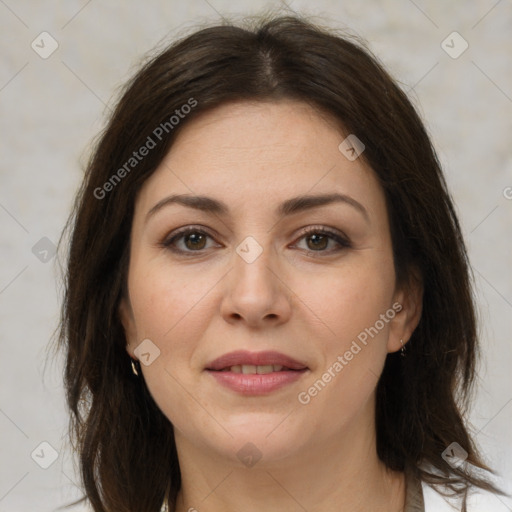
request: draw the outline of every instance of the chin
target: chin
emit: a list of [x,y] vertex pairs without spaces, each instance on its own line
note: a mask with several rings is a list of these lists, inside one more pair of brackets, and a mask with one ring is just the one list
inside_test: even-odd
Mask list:
[[[308,430],[305,425],[285,425],[288,412],[270,413],[265,414],[260,412],[240,414],[223,424],[232,437],[224,436],[220,444],[211,447],[232,462],[252,467],[246,461],[251,461],[260,468],[293,456],[302,448],[308,438],[307,434]],[[212,443],[212,438],[209,438],[208,442]]]

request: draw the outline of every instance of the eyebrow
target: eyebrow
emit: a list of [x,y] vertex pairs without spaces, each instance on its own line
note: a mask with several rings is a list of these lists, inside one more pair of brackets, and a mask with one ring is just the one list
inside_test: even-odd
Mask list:
[[[341,203],[348,204],[361,213],[367,222],[369,222],[369,217],[368,212],[363,205],[350,196],[338,193],[329,193],[331,194],[309,195],[303,195],[288,199],[279,205],[276,211],[277,216],[281,218],[295,214],[300,212],[335,203]],[[172,195],[164,198],[154,205],[147,213],[145,221],[147,223],[150,218],[165,207],[174,204],[178,204],[205,212],[221,216],[225,216],[229,215],[229,209],[227,205],[221,201],[205,196],[180,194],[182,195]]]

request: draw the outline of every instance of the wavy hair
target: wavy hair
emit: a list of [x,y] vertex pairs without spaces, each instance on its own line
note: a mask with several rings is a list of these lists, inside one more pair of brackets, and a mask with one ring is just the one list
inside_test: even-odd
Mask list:
[[[69,232],[64,295],[57,344],[65,353],[65,387],[70,416],[70,439],[78,456],[85,497],[96,512],[156,512],[166,498],[172,511],[181,481],[172,425],[154,402],[143,379],[132,374],[125,336],[118,313],[120,299],[126,292],[130,232],[137,193],[168,152],[179,130],[201,113],[231,101],[279,101],[286,98],[302,101],[339,122],[345,132],[354,134],[367,146],[362,156],[375,174],[385,195],[390,225],[397,282],[406,285],[418,272],[424,285],[422,317],[407,346],[407,358],[389,353],[376,390],[377,455],[391,469],[401,471],[410,465],[422,481],[446,486],[457,495],[465,495],[470,485],[499,492],[489,479],[475,475],[466,466],[450,467],[441,454],[454,440],[468,452],[467,463],[487,471],[464,420],[475,378],[478,349],[472,278],[459,223],[437,157],[422,122],[411,102],[362,41],[296,16],[261,17],[242,26],[229,23],[202,28],[164,48],[145,62],[122,90],[119,99],[95,145],[63,234]],[[126,165],[153,133],[156,144],[142,160]],[[192,100],[196,102],[172,129],[169,119]],[[161,137],[156,141],[155,130],[161,126]]]

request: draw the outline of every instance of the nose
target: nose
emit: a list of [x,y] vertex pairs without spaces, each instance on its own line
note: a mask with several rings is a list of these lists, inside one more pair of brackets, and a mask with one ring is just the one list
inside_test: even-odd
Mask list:
[[291,290],[286,286],[285,277],[280,270],[276,257],[269,248],[265,248],[254,261],[246,260],[237,253],[233,256],[233,267],[226,277],[225,284],[225,289],[221,306],[221,314],[225,321],[232,324],[243,323],[252,328],[259,328],[269,326],[277,326],[288,321],[291,316]]

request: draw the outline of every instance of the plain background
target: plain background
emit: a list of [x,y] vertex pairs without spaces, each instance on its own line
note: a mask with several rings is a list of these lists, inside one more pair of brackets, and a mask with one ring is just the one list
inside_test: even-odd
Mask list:
[[[317,1],[289,0],[288,5],[279,2],[211,0],[171,1],[28,1],[0,0],[0,36],[2,43],[2,62],[0,70],[0,224],[1,228],[0,303],[0,512],[51,511],[78,496],[70,449],[66,443],[67,416],[62,385],[62,360],[50,360],[45,369],[49,340],[58,323],[61,288],[56,256],[52,258],[52,245],[57,243],[79,184],[93,137],[97,134],[121,84],[136,70],[139,60],[159,42],[174,40],[206,22],[256,13],[267,7],[320,16],[317,20],[362,36],[406,91],[424,119],[440,156],[459,214],[475,275],[484,357],[478,382],[477,399],[470,417],[472,429],[489,462],[508,482],[512,481],[512,401],[511,371],[512,283],[510,268],[512,221],[512,74],[510,53],[512,46],[512,4],[510,0],[450,1]],[[456,59],[446,53],[441,43],[456,30],[470,46]],[[31,48],[32,41],[40,42],[44,30],[58,42],[58,49],[45,60]],[[51,462],[51,450],[41,442],[49,443],[59,456],[47,470],[37,465]],[[463,41],[452,35],[447,41],[453,52],[462,48]]]

